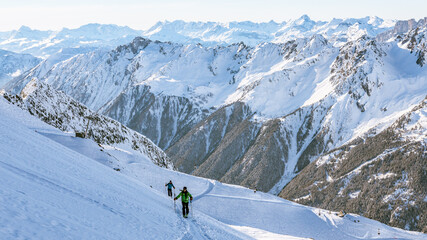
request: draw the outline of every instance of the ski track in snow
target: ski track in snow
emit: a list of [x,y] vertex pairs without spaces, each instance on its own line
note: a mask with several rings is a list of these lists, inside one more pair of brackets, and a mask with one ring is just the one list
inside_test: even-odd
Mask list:
[[210,193],[213,190],[214,186],[214,180],[209,180],[208,184],[209,184],[208,188],[203,192],[201,194],[197,194],[199,195],[193,197],[193,201],[196,201]]

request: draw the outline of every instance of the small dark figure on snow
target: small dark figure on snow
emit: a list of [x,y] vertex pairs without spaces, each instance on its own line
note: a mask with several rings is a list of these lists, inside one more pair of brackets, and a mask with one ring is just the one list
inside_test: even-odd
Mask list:
[[172,188],[175,189],[175,188],[171,180],[170,181],[170,182],[164,185],[167,186],[168,190],[168,196],[172,198]]
[[180,197],[181,197],[182,203],[182,210],[184,218],[187,218],[189,213],[189,209],[188,205],[190,201],[191,203],[193,199],[192,195],[188,192],[186,187],[185,186],[178,196],[173,199],[176,200]]

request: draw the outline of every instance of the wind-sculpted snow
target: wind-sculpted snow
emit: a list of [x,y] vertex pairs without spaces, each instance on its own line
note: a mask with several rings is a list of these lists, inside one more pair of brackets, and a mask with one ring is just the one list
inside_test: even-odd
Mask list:
[[62,92],[57,91],[47,84],[41,83],[34,79],[28,83],[19,96],[10,95],[5,92],[4,97],[13,103],[28,111],[45,122],[63,131],[82,135],[87,134],[88,138],[92,139],[99,144],[103,144],[123,146],[139,151],[149,157],[155,164],[172,169],[173,166],[166,154],[146,137],[126,127],[118,122],[92,111],[85,106],[66,95]]

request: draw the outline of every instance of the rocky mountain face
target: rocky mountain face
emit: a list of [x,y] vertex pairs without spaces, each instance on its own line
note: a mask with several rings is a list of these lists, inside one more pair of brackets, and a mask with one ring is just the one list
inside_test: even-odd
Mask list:
[[408,32],[413,30],[417,28],[422,28],[426,27],[427,23],[427,17],[418,21],[414,19],[407,20],[403,21],[397,21],[394,27],[391,29],[377,35],[376,39],[380,41],[386,41],[399,35],[408,33]]
[[28,54],[20,54],[4,50],[0,50],[0,88],[7,82],[13,78],[18,76],[29,70],[39,64],[41,60]]
[[[367,136],[374,137],[389,128],[401,117],[408,113],[426,97],[427,87],[427,71],[424,65],[425,41],[425,29],[417,28],[383,42],[368,34],[338,40],[323,34],[317,34],[280,43],[267,42],[252,46],[241,43],[224,46],[206,47],[200,44],[184,44],[154,41],[140,37],[111,51],[102,49],[73,57],[52,66],[44,62],[24,76],[17,78],[6,87],[9,92],[17,94],[34,78],[64,92],[94,111],[104,114],[145,135],[167,152],[175,167],[181,171],[234,184],[238,184],[294,199],[307,195],[306,190],[295,188],[293,193],[284,193],[292,184],[291,179],[312,178],[305,170],[321,156]],[[414,223],[406,228],[419,229],[419,219],[415,218]],[[374,151],[367,161],[379,157],[383,152]],[[370,217],[384,219],[380,213],[374,211]],[[341,205],[330,205],[335,210],[341,210]],[[398,201],[403,201],[399,194],[396,205],[403,207]]]
[[33,78],[25,87],[19,95],[11,95],[7,93],[3,93],[3,97],[9,101],[41,119],[45,122],[63,131],[69,132],[73,132],[80,136],[85,135],[99,144],[113,146],[117,145],[126,146],[134,150],[139,151],[150,158],[157,165],[171,169],[173,169],[173,165],[165,153],[148,139],[144,136],[128,128],[116,121],[95,112],[61,92],[44,83],[39,82]]
[[333,210],[342,210],[363,215],[370,218],[374,218],[392,226],[418,231],[427,232],[427,201],[426,197],[427,171],[426,167],[427,151],[427,117],[426,113],[427,107],[427,98],[402,116],[389,127],[382,131],[378,132],[373,131],[342,146],[331,150],[303,169],[281,192],[279,196],[296,201],[303,204]]

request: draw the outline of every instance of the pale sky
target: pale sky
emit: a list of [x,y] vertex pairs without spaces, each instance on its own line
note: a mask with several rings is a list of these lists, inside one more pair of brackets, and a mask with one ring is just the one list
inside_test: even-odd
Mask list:
[[67,0],[0,0],[0,31],[6,31],[18,28],[23,25],[36,29],[45,30],[49,29],[58,30],[63,27],[74,28],[90,23],[95,23],[125,25],[138,30],[145,30],[159,21],[167,20],[172,21],[178,19],[188,21],[213,21],[224,22],[249,20],[255,22],[266,22],[272,20],[279,22],[297,18],[304,14],[315,20],[329,20],[333,18],[359,18],[369,16],[376,16],[386,19],[399,19],[404,20],[412,18],[417,20],[427,16],[427,0],[305,0],[180,0]]

